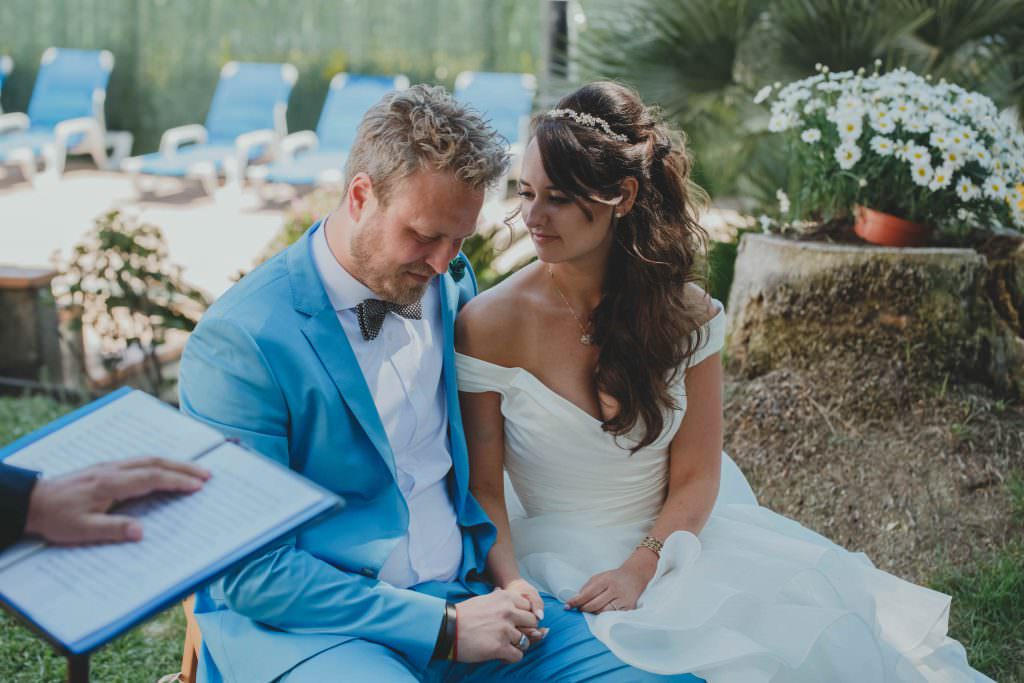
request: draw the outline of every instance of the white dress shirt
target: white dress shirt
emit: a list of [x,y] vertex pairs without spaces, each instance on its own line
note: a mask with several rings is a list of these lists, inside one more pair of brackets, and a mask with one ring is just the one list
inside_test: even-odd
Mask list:
[[423,319],[406,319],[393,312],[387,314],[378,337],[371,341],[363,340],[355,309],[364,299],[382,299],[345,270],[331,252],[324,227],[326,219],[312,238],[313,257],[328,296],[354,352],[377,408],[394,455],[397,482],[409,508],[408,531],[382,566],[378,578],[402,589],[430,580],[449,581],[456,579],[461,562],[462,544],[456,514],[447,490],[446,477],[452,466],[448,436],[447,404],[442,376],[444,343],[439,286],[435,278],[422,298]]

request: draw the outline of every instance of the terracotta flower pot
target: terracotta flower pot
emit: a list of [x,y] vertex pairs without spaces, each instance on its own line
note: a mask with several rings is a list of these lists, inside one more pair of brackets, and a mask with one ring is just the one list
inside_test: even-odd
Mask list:
[[882,246],[903,247],[923,246],[928,243],[931,232],[931,227],[925,225],[905,220],[887,213],[864,207],[857,207],[854,228],[855,233],[865,241]]

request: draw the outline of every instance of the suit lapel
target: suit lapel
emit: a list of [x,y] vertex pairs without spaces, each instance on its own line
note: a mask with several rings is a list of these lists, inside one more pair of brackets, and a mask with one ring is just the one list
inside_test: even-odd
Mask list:
[[329,307],[307,321],[302,332],[314,348],[317,354],[343,399],[385,461],[394,478],[396,474],[393,454],[375,403],[361,370],[352,347],[339,322],[334,309]]
[[302,332],[312,346],[342,398],[384,460],[394,478],[395,474],[394,457],[375,403],[350,343],[327,296],[312,256],[310,238],[320,226],[319,221],[289,250],[288,261],[294,308],[310,317],[303,323]]

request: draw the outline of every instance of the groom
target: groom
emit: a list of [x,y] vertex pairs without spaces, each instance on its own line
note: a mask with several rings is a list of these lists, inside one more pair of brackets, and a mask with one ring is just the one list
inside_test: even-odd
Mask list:
[[508,163],[502,143],[478,115],[454,101],[441,87],[417,86],[388,95],[365,115],[346,165],[346,193],[339,207],[289,248],[244,278],[208,311],[186,346],[180,370],[181,409],[345,497],[345,511],[241,566],[197,595],[195,611],[203,635],[201,681],[374,682],[437,680],[500,681],[594,680],[598,681],[695,680],[688,677],[656,677],[627,667],[591,636],[582,616],[546,601],[546,615],[522,597],[489,587],[482,573],[496,530],[469,492],[468,465],[454,374],[453,325],[457,310],[475,293],[477,283],[459,246],[474,231],[485,188],[503,175]]

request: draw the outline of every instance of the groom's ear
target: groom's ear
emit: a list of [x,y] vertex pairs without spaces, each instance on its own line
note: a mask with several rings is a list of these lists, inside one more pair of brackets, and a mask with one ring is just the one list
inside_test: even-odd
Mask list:
[[366,173],[355,174],[349,185],[346,197],[346,209],[352,221],[358,223],[365,212],[373,210],[377,202],[374,194],[372,181]]

